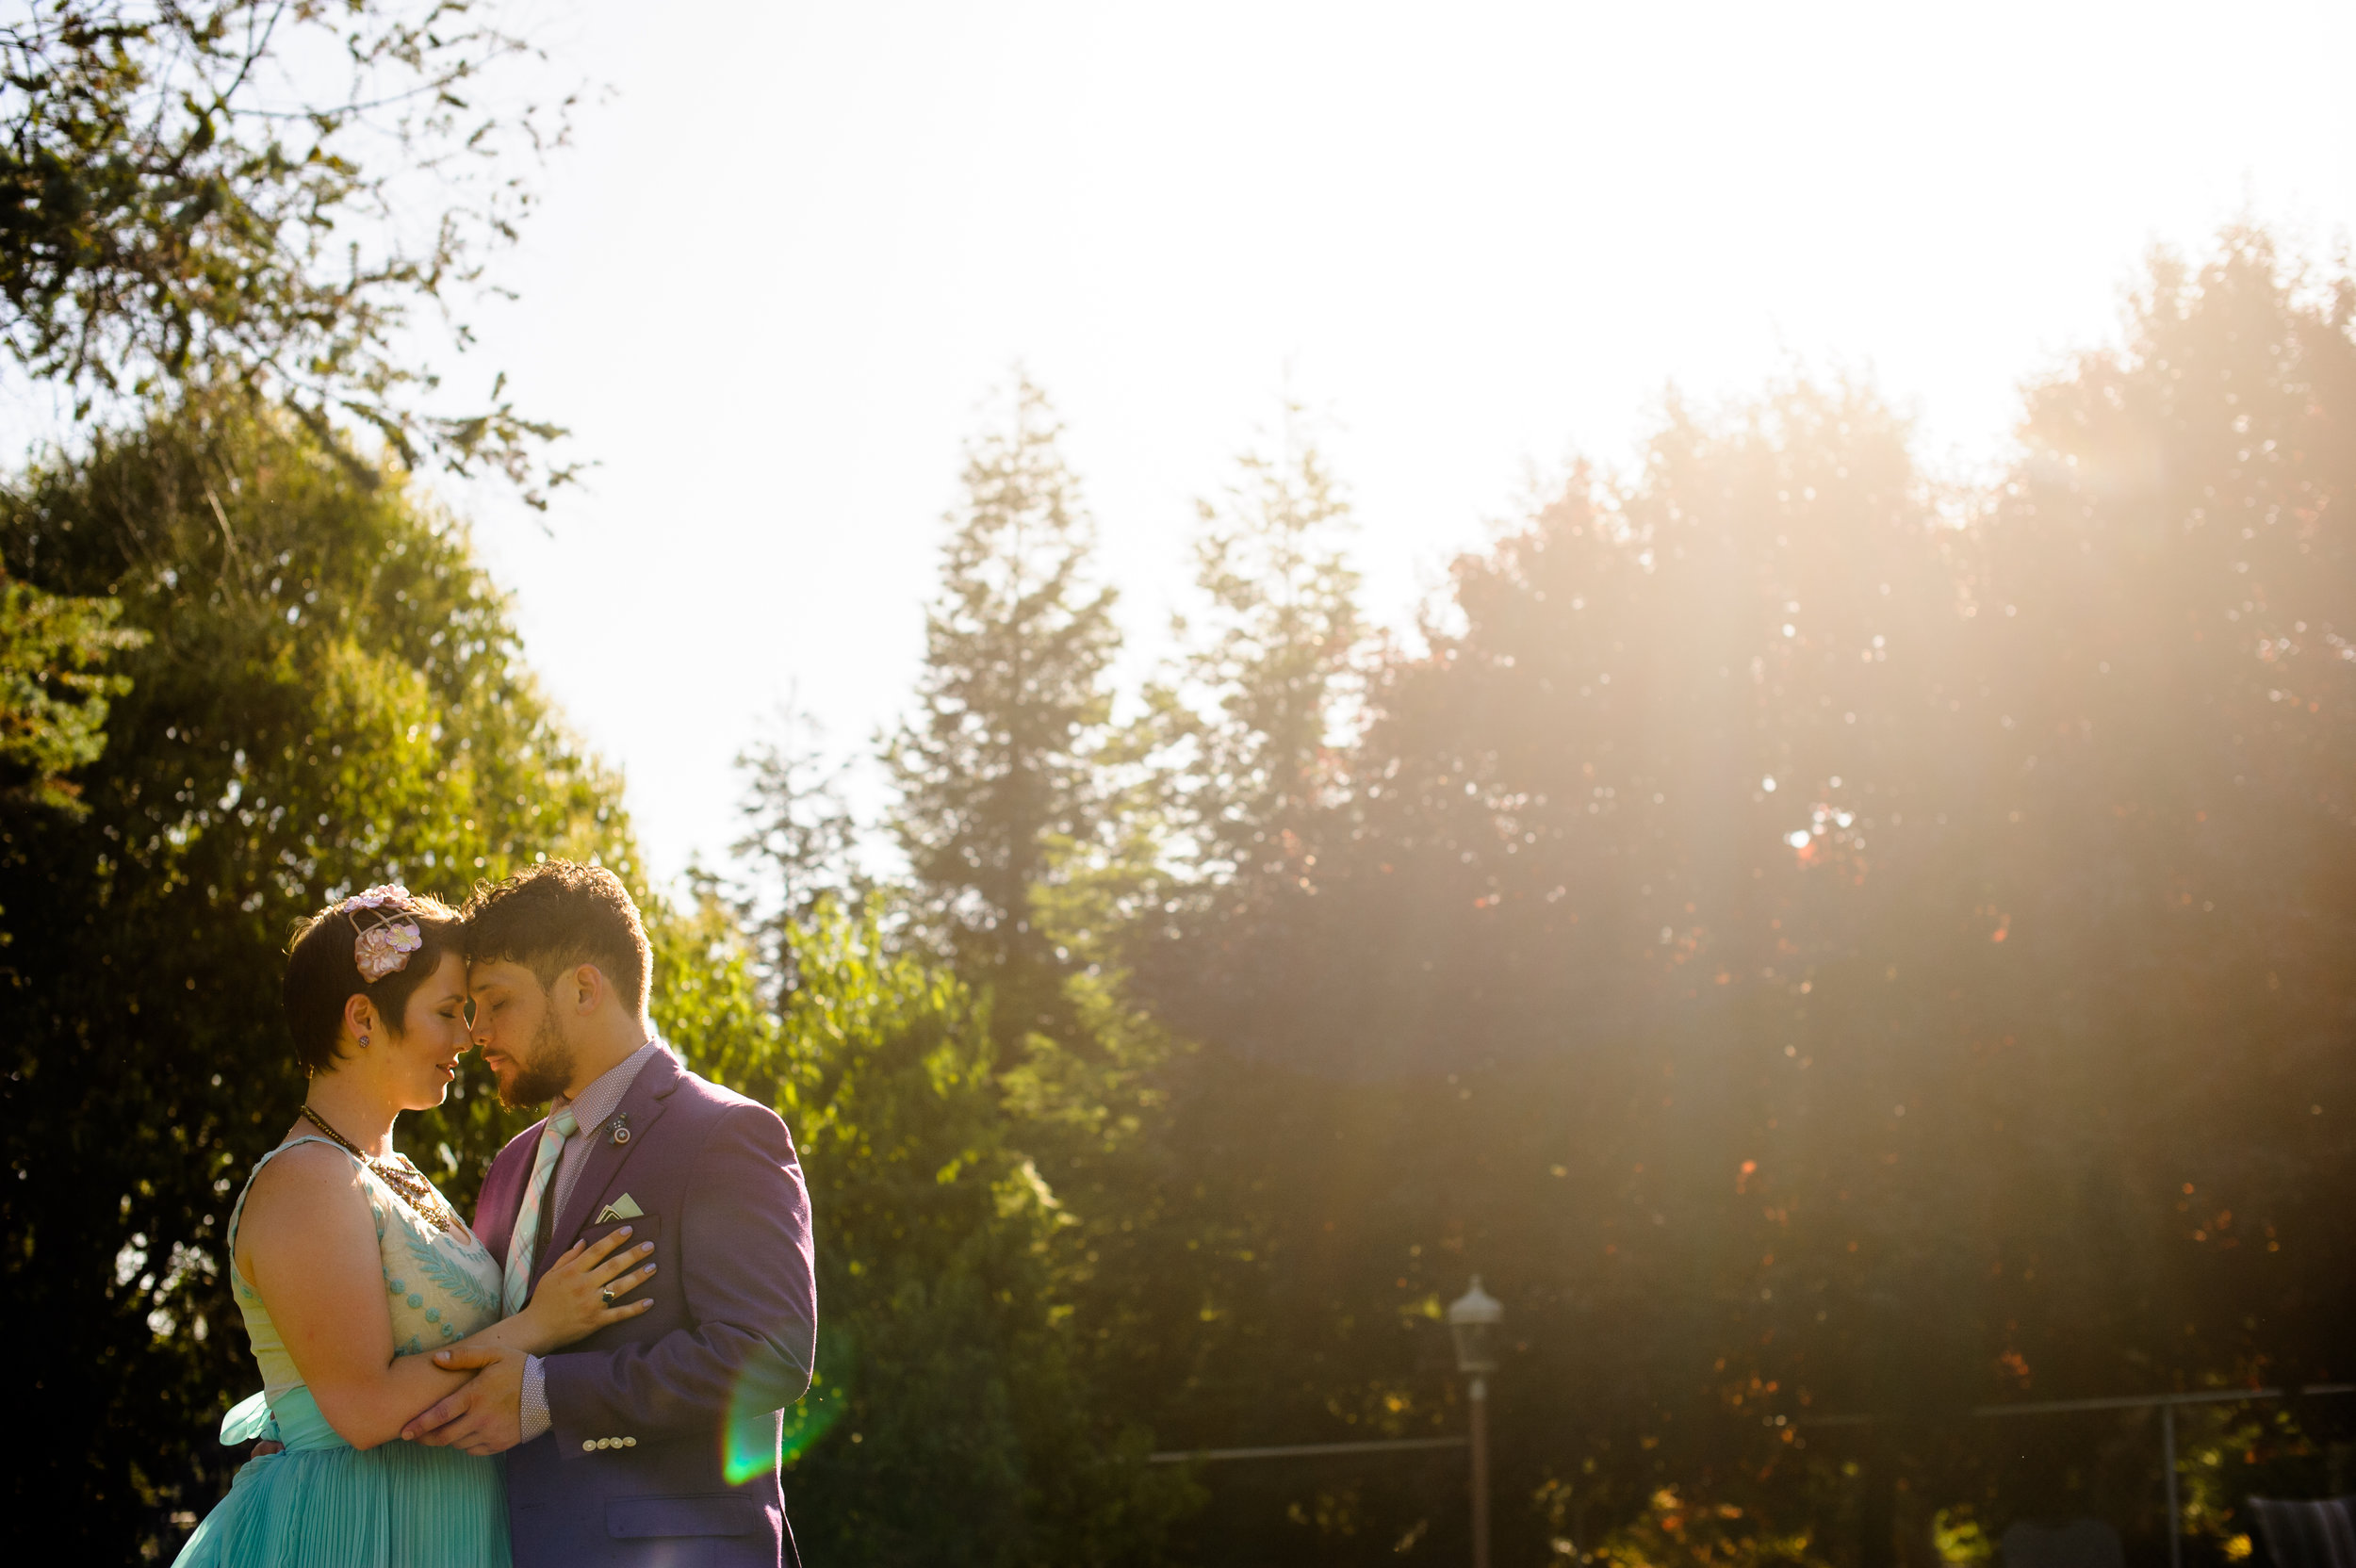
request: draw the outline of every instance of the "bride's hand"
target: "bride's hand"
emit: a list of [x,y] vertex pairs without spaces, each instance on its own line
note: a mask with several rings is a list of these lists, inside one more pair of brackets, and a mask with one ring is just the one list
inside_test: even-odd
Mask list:
[[630,1230],[625,1227],[588,1244],[577,1242],[554,1262],[537,1286],[524,1313],[533,1319],[538,1337],[550,1348],[570,1344],[600,1329],[636,1316],[652,1308],[652,1298],[619,1303],[619,1298],[643,1285],[657,1270],[654,1263],[644,1261],[654,1248],[651,1241],[624,1250]]

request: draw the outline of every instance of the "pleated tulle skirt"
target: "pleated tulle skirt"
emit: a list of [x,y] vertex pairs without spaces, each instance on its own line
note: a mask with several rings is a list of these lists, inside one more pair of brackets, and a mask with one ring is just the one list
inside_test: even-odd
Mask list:
[[502,1460],[396,1440],[362,1452],[335,1439],[313,1408],[305,1392],[281,1397],[278,1415],[289,1445],[286,1451],[252,1460],[239,1470],[227,1495],[199,1526],[175,1560],[175,1568],[511,1568]]

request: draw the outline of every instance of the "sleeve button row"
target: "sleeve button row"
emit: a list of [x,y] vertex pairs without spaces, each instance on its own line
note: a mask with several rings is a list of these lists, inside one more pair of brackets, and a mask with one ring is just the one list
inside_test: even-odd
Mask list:
[[584,1440],[581,1446],[584,1452],[619,1447],[633,1447],[638,1444],[634,1435]]

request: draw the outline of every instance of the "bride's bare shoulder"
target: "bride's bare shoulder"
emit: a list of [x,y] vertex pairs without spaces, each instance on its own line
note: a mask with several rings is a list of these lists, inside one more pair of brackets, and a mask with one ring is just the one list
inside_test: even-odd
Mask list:
[[256,1217],[257,1205],[264,1213],[292,1205],[312,1205],[342,1196],[358,1197],[365,1191],[355,1161],[332,1146],[321,1143],[305,1143],[287,1148],[271,1157],[254,1179],[247,1203],[249,1221]]
[[282,1284],[285,1267],[316,1268],[357,1247],[362,1236],[373,1248],[368,1218],[368,1196],[355,1163],[331,1145],[304,1144],[286,1149],[270,1158],[253,1179],[236,1240],[237,1266],[258,1289]]

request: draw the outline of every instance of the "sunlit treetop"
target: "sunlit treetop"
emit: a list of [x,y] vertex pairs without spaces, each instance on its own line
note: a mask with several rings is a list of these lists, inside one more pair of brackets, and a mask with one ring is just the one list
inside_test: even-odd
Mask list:
[[0,24],[0,344],[30,376],[69,390],[76,416],[191,384],[236,384],[284,402],[314,426],[371,430],[405,466],[506,473],[536,504],[565,471],[547,467],[539,449],[560,431],[517,416],[492,377],[481,406],[454,407],[408,345],[419,302],[430,302],[462,352],[472,337],[457,312],[485,291],[484,257],[512,238],[532,198],[524,177],[535,155],[563,139],[570,97],[544,104],[515,97],[515,74],[537,57],[476,0],[224,0],[189,6],[138,0],[51,0]]

